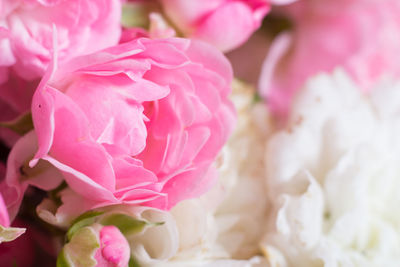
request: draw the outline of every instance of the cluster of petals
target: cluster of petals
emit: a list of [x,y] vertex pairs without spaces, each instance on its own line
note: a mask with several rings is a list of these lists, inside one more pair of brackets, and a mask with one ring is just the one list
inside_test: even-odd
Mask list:
[[[54,28],[58,31],[57,41],[60,61],[65,61],[77,56],[90,53],[117,44],[119,40],[121,32],[120,20],[121,16],[121,0],[108,0],[104,1],[90,0],[86,1],[70,0],[1,0],[0,5],[0,105],[1,112],[0,121],[8,121],[17,117],[21,114],[29,111],[33,93],[51,60]],[[18,136],[3,127],[0,131],[0,138],[10,146],[15,143]]]
[[[31,80],[42,76],[51,60],[52,40],[53,27],[55,26],[59,32],[57,41],[58,43],[60,60],[66,60],[76,56],[100,50],[117,43],[121,32],[120,26],[121,0],[110,0],[102,1],[92,0],[86,1],[72,0],[68,1],[58,0],[5,0],[0,3],[0,51],[2,55],[0,62],[0,83],[6,81],[10,66],[22,78]],[[107,38],[103,38],[106,34]]]
[[[165,209],[169,209],[181,200],[196,197],[208,190],[215,181],[216,173],[212,163],[233,129],[235,114],[232,103],[228,99],[232,77],[232,70],[226,58],[214,48],[204,43],[177,38],[153,40],[141,38],[91,54],[79,57],[58,66],[56,57],[34,94],[32,104],[32,114],[35,129],[23,137],[13,148],[9,156],[6,179],[3,185],[7,204],[17,209],[24,191],[29,184],[48,190],[55,187],[63,180],[83,199],[80,206],[88,209],[118,203],[137,204]],[[65,205],[74,205],[75,201],[68,201]]]
[[272,210],[263,246],[271,266],[396,266],[400,259],[400,217],[398,211],[400,200],[398,192],[400,147],[398,136],[400,134],[399,121],[400,86],[399,81],[387,80],[376,85],[367,96],[363,95],[360,89],[347,73],[339,70],[331,75],[322,74],[310,80],[294,101],[287,128],[275,134],[269,141],[266,154],[269,196],[272,206]]

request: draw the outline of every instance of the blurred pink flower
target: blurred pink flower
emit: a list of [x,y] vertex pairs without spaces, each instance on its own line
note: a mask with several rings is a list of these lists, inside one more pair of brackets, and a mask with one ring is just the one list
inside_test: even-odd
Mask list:
[[[90,208],[119,203],[139,204],[168,210],[181,200],[196,197],[208,190],[215,180],[216,172],[212,164],[233,129],[235,119],[234,108],[228,98],[232,77],[231,66],[225,57],[214,48],[202,42],[183,39],[160,39],[154,40],[142,38],[92,54],[80,57],[58,67],[53,64],[41,82],[33,97],[32,110],[35,132],[26,135],[13,147],[8,161],[6,182],[2,192],[7,195],[6,202],[15,214],[27,185],[32,184],[46,190],[53,188],[61,182],[57,170],[62,172],[62,176],[73,190],[85,198],[86,202],[80,205]],[[36,149],[36,154],[30,165],[32,170],[27,164]],[[37,134],[38,150],[34,143]],[[48,168],[50,162],[54,167]]]
[[7,209],[4,202],[2,195],[0,193],[0,225],[4,227],[9,227],[10,225],[10,221]]
[[266,98],[273,112],[281,116],[286,117],[294,94],[300,89],[309,77],[323,71],[331,71],[338,66],[344,67],[362,87],[367,92],[375,81],[383,75],[389,74],[398,76],[400,68],[400,19],[398,15],[400,11],[400,2],[393,0],[376,1],[372,0],[303,0],[280,9],[293,20],[294,28],[292,32],[284,33],[275,40],[265,61],[259,83],[260,93]]
[[[6,205],[5,205],[3,197],[1,193],[0,194],[0,225],[4,227],[9,227],[10,225],[10,221],[9,216]],[[0,180],[1,182],[4,178],[5,177],[6,169],[3,163],[0,163]]]
[[268,0],[241,0],[237,1],[225,0],[160,0],[167,15],[178,28],[188,37],[203,40],[212,44],[223,51],[231,50],[239,46],[246,41],[255,30],[261,25],[261,21],[270,9],[270,5]]
[[118,43],[120,32],[121,0],[106,0],[102,1],[92,0],[83,1],[73,0],[2,0],[0,4],[0,51],[1,55],[0,62],[0,83],[7,81],[7,67],[13,66],[14,70],[23,78],[31,80],[42,76],[50,61],[51,57],[53,25],[57,28],[59,53],[60,62],[76,56],[90,53]]

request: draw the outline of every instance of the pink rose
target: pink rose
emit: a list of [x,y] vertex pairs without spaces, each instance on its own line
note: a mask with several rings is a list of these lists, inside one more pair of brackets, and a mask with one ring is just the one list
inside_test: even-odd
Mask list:
[[197,39],[203,40],[212,44],[223,51],[231,50],[239,46],[246,41],[255,30],[261,25],[261,21],[270,9],[270,5],[268,0],[240,0],[236,1],[226,0],[161,0],[164,9],[167,15],[180,30],[187,36]]
[[7,81],[7,67],[12,66],[19,76],[30,80],[42,76],[50,61],[52,48],[53,26],[57,28],[58,36],[59,57],[62,62],[78,55],[87,54],[105,48],[118,43],[120,32],[121,0],[106,0],[102,1],[94,0],[79,1],[75,0],[2,0],[0,4],[0,55],[0,83]]
[[265,62],[259,84],[261,94],[268,99],[268,103],[273,111],[281,116],[286,117],[293,96],[309,77],[323,71],[331,71],[338,66],[344,67],[362,87],[367,92],[373,83],[384,74],[398,75],[400,68],[400,20],[398,15],[400,11],[400,3],[395,0],[380,1],[354,0],[349,1],[341,0],[305,0],[297,2],[283,10],[293,21],[294,28],[292,32],[283,34],[275,41]]
[[[215,180],[216,172],[212,164],[231,132],[235,121],[234,108],[228,98],[232,76],[231,66],[225,57],[214,48],[201,42],[182,39],[160,39],[154,40],[142,38],[89,55],[80,57],[58,67],[53,64],[33,96],[32,110],[35,132],[24,136],[13,148],[9,157],[6,181],[7,203],[15,213],[28,183],[47,190],[59,184],[58,174],[50,169],[61,171],[63,178],[74,191],[86,199],[86,203],[81,204],[88,209],[111,204],[123,203],[138,204],[165,209],[169,209],[181,200],[196,197],[208,190]],[[25,163],[32,159],[31,151],[35,149],[35,133],[38,141],[38,148],[29,168]],[[24,176],[34,175],[34,179],[21,178],[21,164]],[[55,167],[46,168],[49,162]]]

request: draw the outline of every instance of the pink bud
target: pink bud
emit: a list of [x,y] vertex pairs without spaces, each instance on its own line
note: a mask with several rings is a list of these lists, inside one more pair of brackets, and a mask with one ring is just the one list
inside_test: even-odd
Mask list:
[[130,255],[130,248],[128,242],[116,226],[106,226],[101,229],[100,234],[100,248],[97,252],[95,256],[97,262],[96,266],[113,267],[123,267],[127,266],[129,261]]

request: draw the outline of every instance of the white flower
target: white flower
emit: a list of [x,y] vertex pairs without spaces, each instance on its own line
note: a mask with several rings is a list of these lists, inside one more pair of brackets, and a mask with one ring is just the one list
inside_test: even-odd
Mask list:
[[263,242],[265,254],[271,266],[325,266],[329,267],[340,266],[399,266],[400,258],[400,196],[398,192],[400,185],[400,82],[383,81],[368,95],[362,95],[361,92],[345,73],[337,69],[332,75],[319,75],[310,80],[295,100],[287,128],[273,136],[268,143],[266,155],[269,196],[274,212],[269,218],[268,231]]

